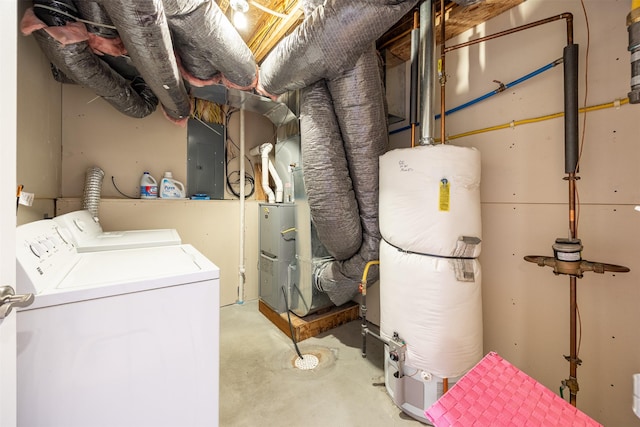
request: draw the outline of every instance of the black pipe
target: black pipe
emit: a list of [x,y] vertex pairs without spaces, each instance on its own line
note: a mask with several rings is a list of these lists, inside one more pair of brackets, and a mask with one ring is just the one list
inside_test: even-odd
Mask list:
[[564,92],[565,148],[565,173],[577,173],[579,150],[578,101],[578,44],[570,44],[565,47],[563,52],[564,72]]
[[75,22],[78,17],[78,11],[73,3],[69,0],[33,0],[34,12],[38,18],[49,26],[64,26],[69,22]]

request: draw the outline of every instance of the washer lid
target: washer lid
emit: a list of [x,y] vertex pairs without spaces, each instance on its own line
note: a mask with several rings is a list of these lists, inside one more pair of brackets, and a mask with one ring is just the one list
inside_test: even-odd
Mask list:
[[169,246],[84,253],[78,255],[78,261],[63,279],[56,285],[37,295],[34,303],[28,309],[74,302],[166,287],[217,279],[219,278],[219,268],[190,245]]
[[90,238],[83,239],[78,241],[77,251],[80,253],[120,249],[128,249],[172,245],[179,245],[181,242],[181,238],[175,229],[155,229],[151,230],[134,230],[107,232],[103,232]]
[[54,217],[53,221],[68,232],[77,248],[77,252],[89,252],[118,249],[128,249],[154,246],[179,245],[182,241],[176,229],[161,229],[117,231],[105,232],[99,222],[86,210],[78,210]]

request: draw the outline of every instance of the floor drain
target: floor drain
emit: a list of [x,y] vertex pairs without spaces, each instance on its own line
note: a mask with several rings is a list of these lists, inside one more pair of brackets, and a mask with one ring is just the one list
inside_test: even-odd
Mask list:
[[314,355],[310,354],[306,354],[302,357],[297,357],[294,363],[297,368],[301,370],[309,370],[313,369],[317,367],[319,363],[319,359]]

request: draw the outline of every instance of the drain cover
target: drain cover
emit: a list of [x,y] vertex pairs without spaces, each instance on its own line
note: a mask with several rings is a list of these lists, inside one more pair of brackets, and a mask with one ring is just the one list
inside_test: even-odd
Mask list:
[[294,363],[297,368],[301,370],[309,370],[313,369],[317,367],[319,363],[319,359],[314,355],[310,354],[306,354],[302,357],[297,357]]

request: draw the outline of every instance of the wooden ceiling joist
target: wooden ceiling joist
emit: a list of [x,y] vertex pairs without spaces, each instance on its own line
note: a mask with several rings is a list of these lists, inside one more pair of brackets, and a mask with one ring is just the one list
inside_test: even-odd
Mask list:
[[[298,0],[249,0],[250,8],[248,15],[249,24],[249,31],[242,33],[243,38],[253,53],[257,62],[261,62],[280,40],[292,32],[304,19],[303,12]],[[470,6],[463,7],[450,0],[445,1],[446,36],[447,40],[460,34],[524,2],[526,0],[485,0]],[[413,9],[399,21],[377,41],[378,50],[386,49],[395,57],[402,61],[406,61],[410,58],[411,30],[413,26]],[[219,6],[230,18],[229,0],[217,0]],[[285,19],[259,9],[254,3],[279,13],[287,15]],[[439,27],[440,14],[437,9],[436,14],[436,26]],[[439,9],[440,0],[423,0],[435,2],[435,8]],[[438,27],[435,32],[438,40],[440,33]]]
[[[451,2],[445,6],[445,39],[448,40],[510,9],[524,2],[526,0],[485,0],[470,6],[464,7]],[[411,43],[411,30],[413,22],[412,11],[402,19],[378,41],[378,48],[385,47],[396,57],[406,61],[410,59]],[[440,11],[436,10],[436,43],[440,43]],[[438,9],[439,2],[437,1],[436,9]]]

